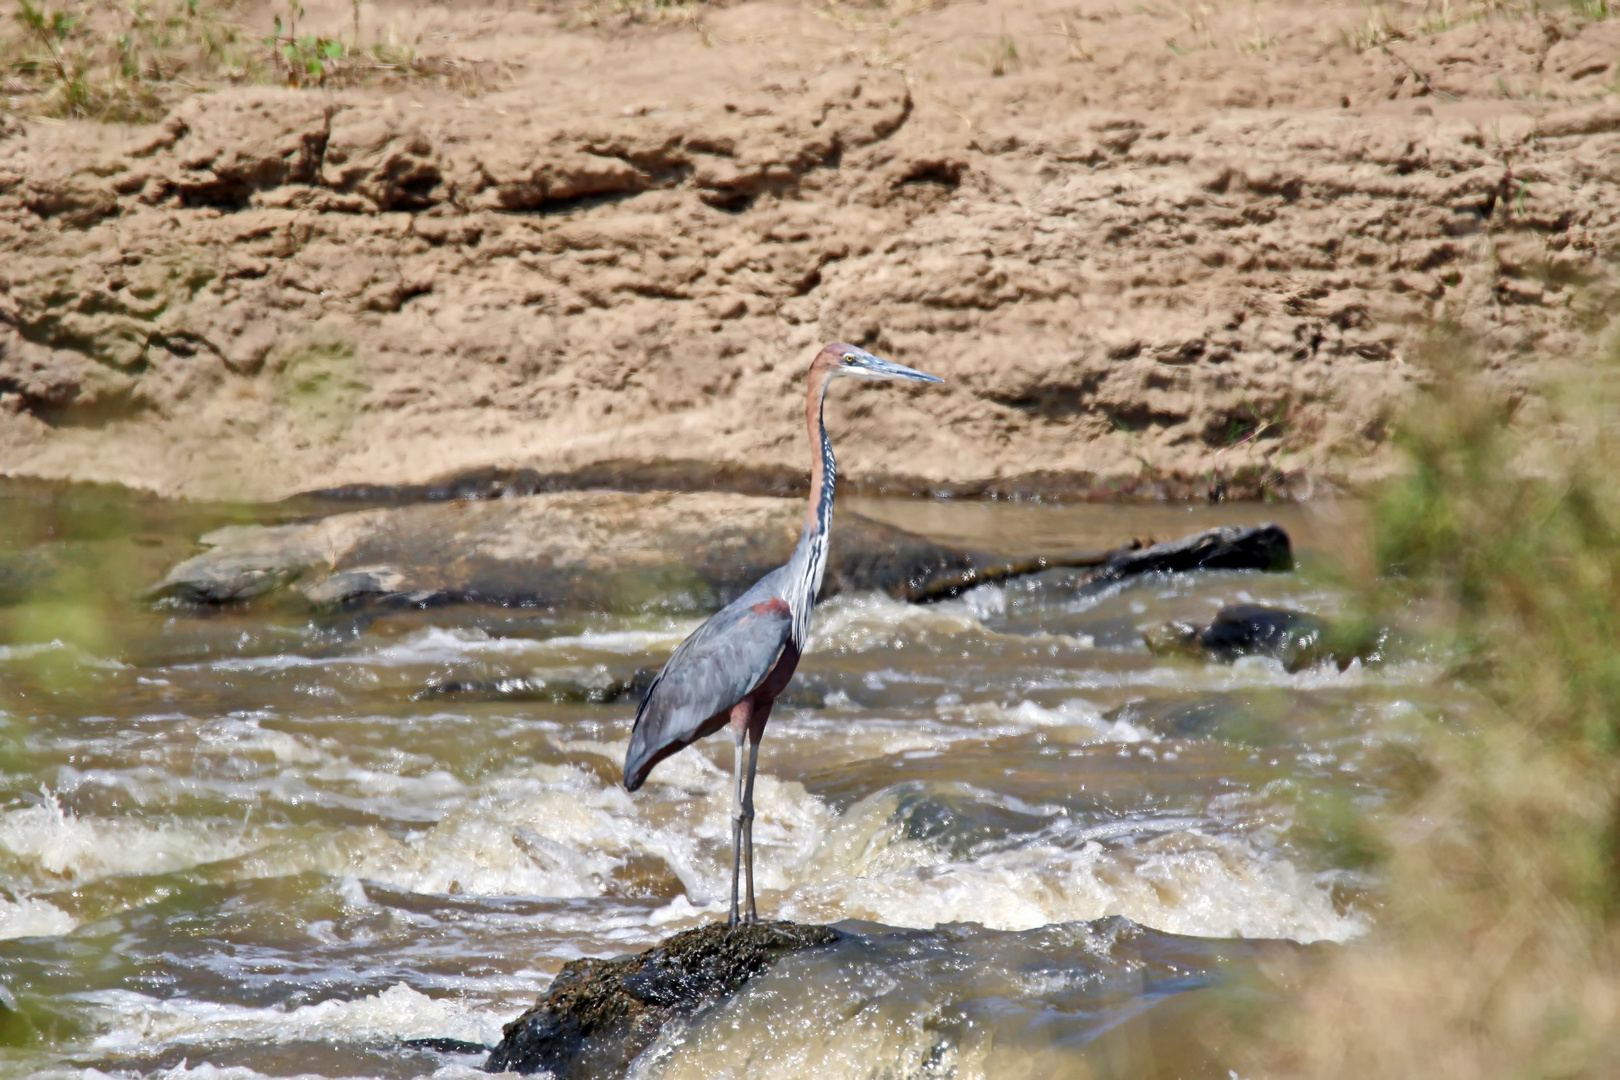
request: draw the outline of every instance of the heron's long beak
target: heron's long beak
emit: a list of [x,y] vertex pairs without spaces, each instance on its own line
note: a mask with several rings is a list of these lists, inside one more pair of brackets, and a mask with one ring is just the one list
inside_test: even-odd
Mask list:
[[868,354],[862,357],[860,373],[872,378],[880,379],[914,381],[932,383],[943,383],[941,378]]

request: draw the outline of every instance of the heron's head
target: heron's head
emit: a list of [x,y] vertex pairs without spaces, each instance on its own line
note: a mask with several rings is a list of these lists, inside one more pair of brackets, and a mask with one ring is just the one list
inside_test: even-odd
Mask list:
[[842,343],[835,343],[824,348],[818,360],[826,366],[831,377],[844,376],[875,380],[910,381],[933,383],[942,383],[942,379],[878,357],[858,347]]

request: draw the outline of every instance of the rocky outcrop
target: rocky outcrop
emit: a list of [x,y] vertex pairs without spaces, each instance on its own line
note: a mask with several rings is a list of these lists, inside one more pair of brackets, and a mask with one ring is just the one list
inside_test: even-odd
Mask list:
[[[1438,324],[1462,329],[1500,380],[1534,407],[1538,364],[1581,355],[1615,288],[1602,253],[1620,244],[1620,109],[1597,96],[1612,65],[1614,24],[1568,18],[1485,19],[1373,38],[1315,4],[1271,4],[1261,45],[1236,11],[1207,12],[1195,42],[1182,17],[1143,9],[1073,25],[1030,3],[997,5],[1015,60],[963,67],[987,39],[973,12],[934,4],[869,25],[773,4],[708,6],[686,29],[614,40],[552,24],[464,35],[541,58],[498,93],[460,102],[425,94],[235,87],[187,100],[161,124],[121,131],[78,124],[11,127],[0,141],[0,466],[12,473],[118,481],[170,493],[259,498],[353,483],[406,484],[485,467],[555,474],[686,461],[692,488],[802,470],[801,371],[820,342],[850,339],[947,378],[943,389],[838,388],[827,412],[854,484],[900,492],[1099,494],[1308,493],[1315,477],[1344,482],[1379,472],[1389,423]],[[808,59],[803,40],[843,42]]]
[[[592,491],[417,504],[337,514],[306,523],[272,526],[227,526],[200,538],[208,550],[175,566],[150,594],[192,604],[215,605],[255,600],[275,594],[321,609],[362,604],[421,605],[463,602],[617,610],[714,610],[788,558],[803,526],[802,500],[746,496]],[[872,589],[900,595],[936,574],[957,572],[989,558],[949,547],[851,513],[838,514],[824,593]]]
[[[803,525],[804,503],[796,499],[731,495],[584,491],[416,504],[355,511],[287,525],[226,526],[199,538],[207,550],[174,566],[147,596],[192,605],[224,605],[274,597],[319,609],[468,602],[604,610],[714,611],[789,558]],[[973,586],[1060,567],[1096,568],[1088,590],[1146,573],[1220,569],[1291,570],[1289,537],[1277,525],[1213,530],[1169,543],[1106,552],[1007,559],[944,545],[852,513],[837,514],[822,596],[854,591],[881,591],[902,600],[940,600]],[[600,676],[562,673],[502,691],[557,699],[608,700],[621,684]]]
[[652,1044],[666,1023],[691,1014],[733,993],[784,955],[833,943],[841,935],[830,927],[778,921],[743,925],[731,930],[719,922],[685,931],[640,954],[608,960],[586,959],[569,962],[535,1006],[505,1027],[503,1038],[483,1066],[490,1072],[547,1073],[558,1080],[608,1080],[622,1076],[636,1056]]

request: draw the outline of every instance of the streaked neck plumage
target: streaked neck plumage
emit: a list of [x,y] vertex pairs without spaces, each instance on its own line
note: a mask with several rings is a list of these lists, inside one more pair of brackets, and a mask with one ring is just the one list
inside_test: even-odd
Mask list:
[[833,372],[815,364],[810,372],[806,406],[806,422],[812,454],[809,499],[805,523],[799,541],[789,564],[789,593],[786,597],[793,615],[792,638],[801,650],[808,637],[815,600],[821,586],[827,562],[836,482],[836,460],[823,420],[823,403]]

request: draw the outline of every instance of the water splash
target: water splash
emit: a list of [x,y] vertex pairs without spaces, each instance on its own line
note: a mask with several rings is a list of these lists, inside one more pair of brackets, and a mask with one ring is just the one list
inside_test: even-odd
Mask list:
[[64,935],[75,929],[78,924],[77,920],[53,905],[37,898],[24,897],[13,900],[0,896],[0,941],[30,937]]
[[1137,820],[1101,826],[1078,826],[1066,817],[1024,842],[984,844],[963,858],[939,841],[910,837],[901,805],[905,788],[875,794],[852,808],[829,833],[800,884],[787,895],[778,911],[787,918],[815,922],[857,917],[888,925],[927,928],[943,923],[971,922],[1006,931],[1118,915],[1166,932],[1204,936],[1346,941],[1365,931],[1363,920],[1333,907],[1330,880],[1302,872],[1287,859],[1245,837],[1219,834],[1211,822]]
[[350,1001],[332,1000],[291,1009],[245,1007],[183,998],[160,999],[129,991],[97,991],[83,996],[92,1005],[94,1020],[104,1031],[91,1042],[94,1049],[122,1051],[148,1050],[157,1045],[213,1045],[234,1041],[278,1043],[315,1042],[357,1043],[385,1039],[445,1038],[490,1045],[499,1039],[501,1021],[487,1009],[474,1009],[455,999],[431,998],[400,982],[380,993]]
[[35,882],[42,885],[81,884],[123,874],[159,873],[234,857],[253,849],[257,843],[245,833],[183,820],[160,821],[82,817],[64,809],[54,793],[46,791],[40,803],[0,812],[0,847],[14,857]]

